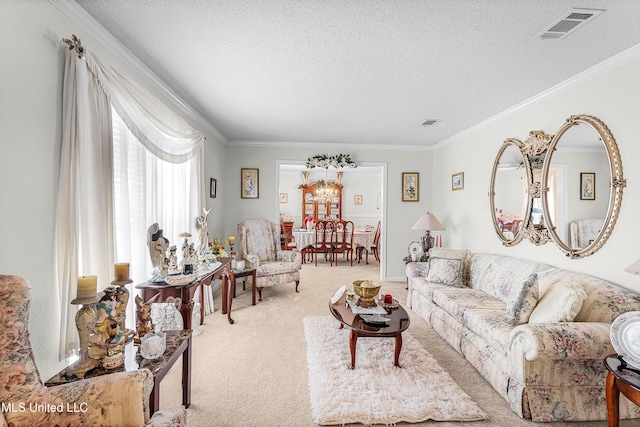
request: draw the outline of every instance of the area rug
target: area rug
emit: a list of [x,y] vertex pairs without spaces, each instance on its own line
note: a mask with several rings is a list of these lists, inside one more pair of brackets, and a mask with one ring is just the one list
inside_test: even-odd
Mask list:
[[360,423],[366,425],[381,424],[390,425],[401,422],[420,422],[428,420],[443,421],[473,421],[487,419],[486,415],[477,405],[450,377],[409,332],[403,332],[403,345],[399,361],[401,368],[393,366],[393,359],[395,340],[391,338],[358,338],[355,370],[350,370],[349,332],[347,328],[339,329],[339,322],[330,316],[308,316],[303,319],[306,340],[310,391],[313,421],[321,425],[342,425],[352,423]]

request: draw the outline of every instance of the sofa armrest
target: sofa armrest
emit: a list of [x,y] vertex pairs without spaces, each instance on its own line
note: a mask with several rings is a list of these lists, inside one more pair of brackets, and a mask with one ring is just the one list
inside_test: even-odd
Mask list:
[[257,256],[258,255],[250,254],[246,254],[245,253],[244,258],[247,264],[247,267],[252,268],[258,268],[260,264],[259,260]]
[[278,260],[286,262],[292,262],[297,264],[299,268],[301,268],[302,262],[302,257],[300,252],[296,249],[297,250],[289,251],[278,251]]
[[427,277],[429,270],[429,262],[408,262],[405,268],[406,274],[409,280],[414,277]]
[[115,373],[77,381],[71,383],[50,387],[42,387],[34,391],[15,405],[24,405],[25,410],[10,411],[3,414],[9,425],[136,425],[143,425],[148,419],[148,405],[150,392],[153,385],[153,376],[148,369]]
[[515,327],[511,332],[509,349],[511,358],[522,357],[529,361],[540,359],[601,359],[614,352],[610,339],[610,324],[594,322],[562,322],[560,323],[536,324],[526,324]]

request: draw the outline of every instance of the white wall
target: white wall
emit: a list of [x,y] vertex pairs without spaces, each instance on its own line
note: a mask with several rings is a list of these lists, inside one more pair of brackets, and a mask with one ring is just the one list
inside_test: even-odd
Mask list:
[[[72,309],[68,303],[60,307],[58,293],[53,281],[55,273],[54,256],[54,239],[61,136],[61,116],[64,49],[61,39],[76,34],[81,38],[83,45],[120,71],[147,84],[97,41],[46,0],[1,0],[0,5],[0,49],[6,57],[0,63],[0,166],[0,274],[14,274],[26,277],[32,285],[32,299],[30,325],[31,341],[39,370],[44,381],[64,366],[57,356],[59,337],[60,311]],[[196,127],[203,130],[207,138],[205,153],[207,175],[218,178],[221,189],[216,200],[207,198],[213,208],[210,228],[221,228],[225,181],[224,169],[225,146],[216,141],[214,136],[185,116]],[[100,290],[109,283],[99,283]]]
[[[623,271],[627,266],[640,257],[639,245],[640,231],[638,220],[640,216],[640,169],[639,165],[640,153],[640,102],[640,85],[637,80],[640,75],[640,60],[636,59],[607,73],[509,116],[497,122],[462,136],[454,142],[438,148],[434,154],[433,180],[434,206],[443,216],[439,217],[446,227],[445,242],[448,247],[465,247],[475,251],[499,253],[536,260],[564,268],[580,271],[607,279],[636,291],[640,291],[640,279]],[[568,117],[576,114],[587,114],[597,117],[607,125],[617,141],[627,184],[624,190],[619,218],[611,237],[602,249],[593,255],[579,260],[570,260],[552,243],[537,247],[526,240],[512,248],[501,246],[492,226],[488,196],[492,164],[502,142],[509,137],[525,140],[530,130],[540,130],[553,135]],[[465,190],[452,192],[449,184],[451,173],[465,171]],[[598,188],[598,198],[603,192]]]

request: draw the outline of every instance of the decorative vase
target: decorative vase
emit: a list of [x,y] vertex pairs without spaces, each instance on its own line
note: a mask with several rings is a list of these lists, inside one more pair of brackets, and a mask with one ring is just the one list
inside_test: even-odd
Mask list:
[[312,231],[313,231],[315,224],[313,221],[308,221],[306,225],[306,227],[309,232]]

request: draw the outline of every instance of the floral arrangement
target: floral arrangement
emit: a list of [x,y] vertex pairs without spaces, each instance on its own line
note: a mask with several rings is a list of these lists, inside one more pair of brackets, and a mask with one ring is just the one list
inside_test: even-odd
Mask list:
[[224,245],[228,244],[228,240],[226,240],[222,241],[221,237],[217,236],[215,236],[212,242],[209,242],[209,248],[211,253],[216,256],[220,255],[225,252],[225,247]]
[[357,163],[351,159],[350,154],[344,154],[340,153],[340,154],[333,156],[323,155],[316,155],[309,158],[306,163],[306,168],[311,169],[317,167],[321,167],[326,169],[331,166],[337,168],[341,168],[347,166],[351,168],[357,168]]
[[303,225],[305,225],[306,226],[308,222],[314,222],[314,218],[313,215],[307,215],[303,220]]

